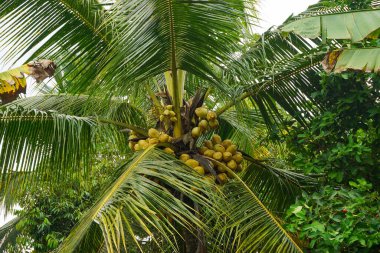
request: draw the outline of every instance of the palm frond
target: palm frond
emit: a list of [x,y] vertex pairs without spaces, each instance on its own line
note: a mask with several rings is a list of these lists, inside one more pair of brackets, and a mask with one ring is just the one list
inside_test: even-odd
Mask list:
[[[241,178],[232,171],[225,168],[234,175],[235,179],[227,183],[224,188],[224,192],[227,198],[227,210],[228,216],[225,221],[224,228],[219,228],[219,244],[222,247],[221,252],[303,252],[294,240],[292,235],[285,231],[279,218],[270,210],[269,210],[256,191],[248,186]],[[263,176],[259,176],[248,178],[259,183],[264,184],[268,187],[273,183],[272,178],[267,175]],[[264,179],[264,183],[260,181]],[[219,225],[223,224],[221,221]],[[280,196],[276,196],[278,199]]]
[[[205,230],[205,226],[193,211],[193,207],[188,205],[175,196],[172,192],[177,191],[202,206],[212,209],[211,201],[197,192],[208,192],[212,194],[210,187],[201,177],[175,158],[151,147],[137,154],[126,164],[120,168],[120,173],[117,179],[113,181],[96,203],[84,216],[61,246],[58,252],[74,252],[80,242],[85,236],[94,221],[101,225],[108,252],[117,252],[129,245],[140,244],[139,239],[148,237],[160,246],[160,242],[156,240],[156,235],[161,235],[174,251],[178,249],[177,240],[179,233],[176,226],[187,228],[197,227]],[[172,224],[166,216],[170,217],[177,225]]]
[[263,139],[266,134],[266,127],[260,112],[257,111],[248,107],[244,108],[246,109],[239,108],[239,110],[230,110],[224,113],[220,117],[220,129],[218,133],[223,139],[231,139],[239,148],[247,153],[252,155],[255,144],[259,143]]
[[[26,57],[30,59],[43,58],[53,59],[59,67],[59,72],[65,72],[67,81],[87,82],[94,79],[100,54],[104,51],[111,38],[108,32],[109,28],[101,25],[106,14],[105,10],[97,0],[45,0],[29,1],[17,0],[7,1],[9,0],[0,2],[0,25],[2,28],[0,48],[6,52],[3,61],[14,63],[17,59]],[[71,67],[75,64],[75,68]]]
[[[173,75],[177,73],[174,70],[183,70],[212,81],[216,78],[210,65],[214,64],[220,66],[227,60],[231,58],[231,54],[235,52],[240,39],[241,32],[246,20],[245,1],[198,1],[186,2],[178,0],[167,1],[146,0],[142,1],[120,1],[114,7],[109,20],[121,25],[117,30],[118,35],[112,43],[112,49],[107,51],[101,64],[103,68],[99,76],[100,80],[104,80],[103,89],[113,91],[116,87],[119,93],[124,94],[133,85],[138,85],[142,81],[171,70]],[[127,84],[120,87],[120,83]]]
[[16,226],[19,221],[20,221],[20,217],[15,217],[17,218],[14,218],[5,224],[1,227],[0,228],[0,251],[4,253],[8,245],[12,245],[16,244],[16,239],[19,234],[20,233],[16,230]]
[[297,196],[300,196],[303,190],[307,189],[311,189],[317,185],[315,180],[300,173],[295,172],[284,162],[278,159],[267,159],[263,161],[254,161],[246,168],[241,176],[241,178],[249,187],[252,191],[256,193],[260,200],[264,203],[266,207],[278,216],[281,217],[284,211],[296,200]]
[[[73,176],[69,169],[76,168],[81,164],[86,168],[89,163],[89,158],[92,148],[92,135],[96,122],[92,119],[84,117],[78,117],[46,111],[30,110],[12,106],[0,108],[0,154],[1,182],[8,182],[14,172],[29,172],[33,171],[35,177],[40,177],[42,172],[47,173],[55,173],[55,181],[63,176],[68,177]],[[49,170],[45,169],[49,166]]]
[[253,108],[259,110],[269,129],[271,129],[277,124],[282,121],[286,113],[299,121],[300,123],[305,124],[310,117],[318,111],[318,101],[313,100],[312,93],[316,91],[319,85],[319,78],[318,74],[321,70],[319,64],[324,55],[317,46],[321,40],[310,41],[293,34],[285,38],[279,33],[275,31],[268,31],[240,57],[236,61],[232,62],[225,74],[229,81],[234,83],[240,89],[236,89],[235,101],[225,104],[217,110],[220,115],[240,101],[249,101]]
[[61,114],[75,115],[79,117],[94,117],[106,120],[110,120],[119,122],[142,128],[146,127],[146,113],[132,104],[123,99],[118,99],[116,98],[106,102],[103,98],[85,95],[79,95],[61,94],[57,95],[51,94],[46,95],[39,95],[25,98],[14,101],[11,105],[16,105],[26,109],[35,109],[43,111],[54,111]]

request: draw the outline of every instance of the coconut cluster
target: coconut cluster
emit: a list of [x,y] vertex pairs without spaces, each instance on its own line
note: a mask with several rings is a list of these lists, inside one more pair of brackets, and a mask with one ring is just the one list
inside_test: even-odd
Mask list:
[[[222,140],[220,136],[215,133],[210,140],[206,140],[200,148],[195,153],[193,148],[188,143],[179,141],[173,142],[173,137],[168,134],[171,130],[171,125],[178,120],[173,109],[173,105],[166,105],[163,112],[159,116],[161,131],[154,128],[148,129],[148,136],[140,136],[133,131],[130,132],[129,141],[129,147],[134,151],[144,150],[152,145],[170,143],[171,147],[175,147],[177,153],[170,147],[165,147],[163,150],[167,153],[177,157],[199,174],[206,180],[212,183],[217,183],[224,184],[233,176],[226,167],[235,172],[238,172],[242,170],[243,155],[238,150],[237,146],[228,139]],[[216,113],[202,106],[195,109],[194,113],[189,120],[191,120],[191,136],[196,139],[208,131],[218,128],[219,124]],[[199,155],[204,156],[201,160]],[[209,161],[205,160],[206,157]],[[203,159],[204,162],[200,163]]]
[[215,129],[219,126],[219,122],[218,122],[216,113],[207,109],[208,108],[202,107],[198,107],[195,111],[195,116],[196,114],[197,118],[193,119],[195,124],[198,125],[192,129],[191,134],[193,138],[197,138],[203,134],[204,133],[211,129]]
[[173,105],[167,105],[164,107],[164,111],[160,114],[159,118],[161,122],[163,122],[164,127],[167,129],[171,126],[170,125],[177,121],[177,118],[175,113],[173,110]]
[[[189,154],[185,153],[180,155],[179,158],[182,161],[191,168],[198,173],[203,176],[203,179],[208,181],[211,183],[215,183],[216,181],[216,177],[212,174],[207,171],[200,163]],[[225,181],[221,181],[222,183],[227,182]]]
[[238,151],[238,147],[235,144],[234,145],[230,139],[222,140],[220,136],[216,134],[214,134],[211,139],[204,141],[203,145],[199,149],[199,153],[207,157],[212,158],[210,159],[213,163],[214,169],[218,174],[219,181],[224,182],[228,181],[228,177],[232,178],[232,176],[225,167],[227,167],[233,171],[238,172],[242,170],[242,166],[241,164],[243,161],[243,157],[242,153]]
[[[160,143],[171,143],[173,139],[173,138],[164,132],[161,132],[154,128],[150,128],[148,131],[148,138],[137,137],[139,136],[135,132],[131,131],[131,133],[129,137],[129,147],[134,151],[144,150],[150,146]],[[174,150],[168,147],[167,147],[163,150],[167,153],[174,155]]]

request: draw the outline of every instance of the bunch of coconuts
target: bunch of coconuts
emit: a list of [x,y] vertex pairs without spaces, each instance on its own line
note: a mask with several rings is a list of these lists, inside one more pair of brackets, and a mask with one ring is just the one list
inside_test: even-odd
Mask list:
[[191,134],[193,138],[197,138],[201,136],[204,133],[211,129],[215,129],[219,126],[219,122],[218,122],[216,113],[207,109],[207,108],[203,107],[199,107],[195,109],[195,115],[198,117],[193,119],[193,123],[197,124],[197,126],[192,129]]
[[[237,147],[230,139],[222,140],[220,136],[215,133],[210,140],[206,140],[200,148],[195,149],[190,145],[183,142],[179,142],[169,135],[170,128],[177,120],[175,112],[172,105],[166,105],[159,116],[159,120],[162,124],[160,129],[164,128],[163,131],[153,128],[148,129],[148,136],[142,136],[133,131],[130,131],[129,142],[129,147],[134,151],[138,151],[143,150],[153,145],[160,144],[169,143],[173,149],[169,147],[163,147],[164,152],[175,156],[202,176],[209,182],[223,184],[227,182],[229,178],[234,177],[227,171],[226,167],[235,172],[241,171],[243,158],[242,153],[238,152]],[[191,121],[190,129],[188,134],[195,140],[208,131],[215,129],[219,126],[216,113],[202,106],[196,108],[190,119]],[[206,165],[204,161],[207,161]]]
[[[133,131],[130,132],[129,141],[129,147],[134,151],[138,151],[143,150],[147,148],[152,145],[154,145],[160,143],[171,143],[173,139],[173,138],[164,132],[161,132],[154,128],[150,128],[148,131],[148,135],[149,137],[145,139],[142,137],[138,137],[138,135]],[[174,150],[168,147],[165,147],[164,150],[166,153],[174,155]]]
[[170,125],[177,121],[177,118],[175,113],[173,110],[173,105],[167,105],[164,107],[164,111],[160,114],[159,119],[163,124],[166,130],[169,129]]
[[230,139],[222,140],[220,136],[216,134],[214,134],[211,139],[204,141],[203,145],[199,148],[198,152],[209,159],[212,162],[214,169],[218,174],[219,181],[226,182],[229,176],[231,178],[233,177],[226,168],[227,167],[235,172],[239,172],[243,170],[242,163],[244,159],[242,153],[238,151],[238,147],[229,140]]

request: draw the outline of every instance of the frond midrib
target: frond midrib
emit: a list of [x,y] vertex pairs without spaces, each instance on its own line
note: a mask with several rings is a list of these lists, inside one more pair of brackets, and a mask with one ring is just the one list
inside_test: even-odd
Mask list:
[[96,35],[102,39],[105,43],[109,44],[110,42],[94,25],[90,22],[89,22],[87,18],[85,17],[68,3],[66,0],[56,0],[62,4],[81,21],[86,26]]

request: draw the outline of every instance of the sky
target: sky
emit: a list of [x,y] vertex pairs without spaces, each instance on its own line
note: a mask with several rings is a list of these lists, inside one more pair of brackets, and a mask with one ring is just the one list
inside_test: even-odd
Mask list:
[[255,28],[255,31],[261,33],[265,31],[272,26],[277,26],[281,24],[292,14],[297,14],[307,9],[308,6],[314,4],[318,2],[318,0],[259,0],[258,8],[260,21],[259,26]]
[[[261,20],[258,27],[254,29],[256,32],[261,33],[265,31],[272,26],[277,26],[281,24],[288,17],[292,14],[297,14],[301,12],[306,9],[310,5],[315,3],[319,0],[261,0],[259,3],[259,17]],[[13,217],[8,216],[4,219],[3,215],[0,209],[0,226],[1,226]],[[0,53],[0,59],[1,57],[1,51]],[[0,65],[0,71],[2,70]]]

